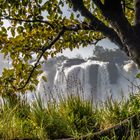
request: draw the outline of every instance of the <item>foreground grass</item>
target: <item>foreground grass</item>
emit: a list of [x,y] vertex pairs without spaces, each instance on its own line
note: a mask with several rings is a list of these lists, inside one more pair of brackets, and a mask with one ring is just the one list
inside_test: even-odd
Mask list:
[[[135,95],[130,95],[130,100],[123,100],[120,102],[115,101],[110,98],[98,108],[93,106],[92,102],[86,101],[78,96],[70,95],[66,98],[61,98],[59,103],[56,103],[53,99],[53,101],[48,102],[46,106],[43,103],[40,97],[36,97],[35,101],[31,105],[24,99],[19,98],[17,99],[7,100],[3,99],[3,104],[0,109],[0,138],[7,139],[27,138],[30,139],[50,139],[73,138],[79,138],[82,136],[93,134],[93,133],[104,130],[117,124],[139,112],[140,112],[140,95],[139,94]],[[124,139],[130,139],[134,139],[138,136],[140,131],[138,127],[136,131],[132,126],[130,122],[130,134],[129,138],[124,137]],[[112,139],[117,139],[116,134],[112,134]],[[107,136],[101,139],[105,140],[109,139]]]

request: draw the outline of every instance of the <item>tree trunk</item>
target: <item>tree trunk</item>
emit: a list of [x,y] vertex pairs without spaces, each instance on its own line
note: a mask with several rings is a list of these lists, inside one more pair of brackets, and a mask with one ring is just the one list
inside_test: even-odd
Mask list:
[[123,49],[130,59],[132,59],[138,66],[140,69],[140,38],[139,40],[140,36],[140,25],[136,19],[137,23],[133,26],[129,23],[123,12],[121,10],[119,14],[115,11],[111,15],[111,11],[108,12],[110,13],[106,12],[103,13],[104,15],[109,21],[112,27],[118,35],[123,45],[122,47]]
[[140,40],[136,40],[136,42],[134,38],[133,42],[129,43],[127,46],[127,48],[129,53],[128,57],[129,55],[130,59],[132,59],[138,66],[140,69]]

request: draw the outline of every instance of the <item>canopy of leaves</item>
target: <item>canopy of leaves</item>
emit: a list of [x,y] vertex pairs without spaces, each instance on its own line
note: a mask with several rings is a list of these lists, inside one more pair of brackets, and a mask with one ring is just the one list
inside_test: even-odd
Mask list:
[[[83,17],[79,12],[75,12],[74,6],[72,9],[72,4],[70,0],[0,0],[0,50],[5,56],[9,55],[12,60],[12,67],[9,69],[4,69],[3,74],[0,79],[0,94],[9,94],[19,92],[19,90],[24,93],[27,90],[33,90],[35,85],[37,85],[37,74],[41,73],[40,69],[40,59],[43,57],[47,59],[49,56],[54,57],[58,52],[62,52],[64,49],[68,48],[72,49],[76,47],[78,48],[88,46],[86,45],[97,43],[97,41],[105,37],[101,32],[97,32],[95,28],[89,30],[88,27],[89,22],[87,18]],[[107,26],[110,26],[109,22],[103,17],[100,11],[96,6],[92,0],[83,0],[85,6],[90,12]],[[126,16],[132,25],[133,23],[134,16],[133,7],[133,3],[129,0],[125,0],[125,12]],[[36,61],[34,64],[30,63],[32,59],[33,54],[37,55],[36,56]],[[5,26],[4,22],[8,22],[8,26]],[[104,3],[104,0],[101,1]]]

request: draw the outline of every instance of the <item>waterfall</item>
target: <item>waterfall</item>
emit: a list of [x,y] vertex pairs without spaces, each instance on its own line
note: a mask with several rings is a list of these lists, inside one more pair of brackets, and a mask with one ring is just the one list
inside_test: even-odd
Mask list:
[[99,100],[97,99],[102,99],[106,98],[106,93],[107,95],[110,91],[110,85],[108,69],[108,63],[106,62],[92,61],[90,60],[79,65],[75,65],[68,68],[68,67],[66,68],[62,67],[57,70],[54,82],[54,84],[59,90],[59,88],[63,90],[63,92],[67,93],[82,94],[81,96],[82,96],[86,99],[91,99],[94,101]]
[[[136,74],[138,73],[138,70],[135,64],[131,61],[110,61],[106,62],[100,61],[96,58],[91,59],[87,60],[75,58],[71,59],[69,59],[65,57],[62,57],[58,58],[53,58],[48,60],[43,63],[42,68],[43,72],[38,78],[39,82],[36,91],[39,95],[40,94],[44,101],[49,99],[53,97],[57,99],[60,94],[63,96],[67,96],[69,94],[77,94],[84,98],[85,99],[90,99],[94,102],[103,101],[109,96],[111,96],[116,99],[120,100],[123,96],[127,98],[128,98],[129,93],[134,93],[138,91],[139,89],[140,80],[136,78]],[[0,55],[1,60],[0,74],[1,74],[4,67],[11,67],[11,62],[8,58],[4,61],[3,55]],[[47,78],[47,83],[43,80],[42,76],[48,77]],[[30,94],[28,98],[33,98],[32,95],[34,94]]]
[[[130,67],[130,63],[133,63],[131,62],[126,62],[123,64],[116,63],[118,64],[116,64],[112,62],[106,62],[91,60],[83,61],[85,60],[74,59],[74,61],[70,60],[66,61],[62,61],[62,63],[58,65],[56,65],[57,62],[51,66],[54,68],[51,68],[49,64],[49,70],[45,67],[46,74],[48,78],[48,82],[46,84],[45,82],[41,83],[41,79],[38,87],[38,91],[42,91],[42,90],[39,86],[41,87],[42,85],[48,88],[50,85],[49,91],[44,91],[49,93],[51,89],[51,93],[52,93],[54,97],[58,98],[58,96],[66,96],[70,94],[79,95],[85,99],[89,99],[96,103],[99,101],[103,101],[107,99],[109,95],[110,96],[115,99],[121,100],[123,96],[127,98],[128,98],[128,93],[130,93],[132,89],[131,87],[133,82],[137,86],[140,82],[140,80],[136,79],[135,76],[138,71],[136,67]],[[135,86],[134,85],[132,90],[137,91]]]
[[103,100],[107,98],[108,95],[109,97],[110,93],[110,83],[108,69],[107,67],[108,63],[100,63],[99,65],[98,74],[97,89],[97,95],[98,99],[102,99]]

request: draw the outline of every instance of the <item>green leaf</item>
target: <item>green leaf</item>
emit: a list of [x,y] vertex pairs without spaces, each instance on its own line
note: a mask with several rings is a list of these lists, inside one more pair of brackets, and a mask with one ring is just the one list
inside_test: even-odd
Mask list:
[[22,2],[23,6],[27,6],[28,4],[28,0],[22,0]]
[[43,18],[43,16],[37,16],[37,20],[38,19],[42,20]]
[[11,33],[14,38],[15,35],[15,28],[11,28]]
[[4,24],[3,21],[0,21],[0,26],[2,26]]
[[42,2],[42,0],[39,0],[40,5]]
[[1,27],[2,31],[2,32],[6,33],[7,31],[5,27]]
[[21,26],[20,25],[17,29],[17,31],[19,34],[22,33],[24,28]]
[[76,17],[79,18],[80,16],[80,14],[77,14]]
[[72,13],[70,17],[71,20],[74,20],[74,13]]
[[136,76],[136,78],[140,78],[140,74],[139,72]]
[[42,79],[46,82],[47,82],[47,77],[43,76],[42,75]]

